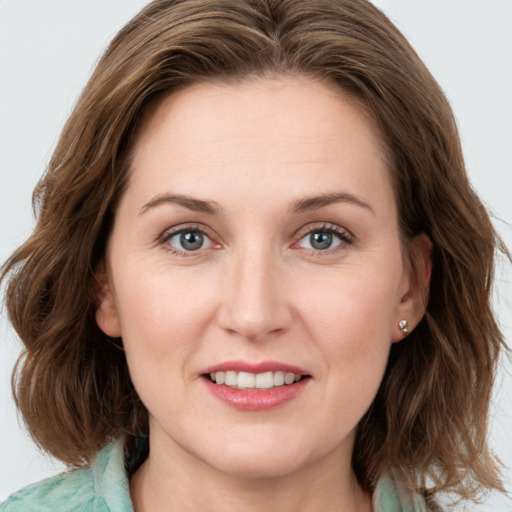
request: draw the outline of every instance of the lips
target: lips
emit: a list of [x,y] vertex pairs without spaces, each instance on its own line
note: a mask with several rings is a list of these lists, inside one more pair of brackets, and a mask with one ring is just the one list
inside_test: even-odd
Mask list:
[[265,410],[285,403],[299,396],[305,388],[311,377],[307,372],[300,368],[277,362],[267,362],[255,364],[242,361],[232,361],[211,367],[205,370],[202,376],[208,390],[218,399],[232,407],[244,410]]
[[270,371],[261,373],[253,373],[241,371],[237,372],[232,370],[224,372],[225,371],[212,372],[208,375],[211,381],[219,385],[225,385],[233,388],[242,389],[270,389],[286,385],[290,385],[301,380],[305,376],[290,372],[278,371],[274,372]]

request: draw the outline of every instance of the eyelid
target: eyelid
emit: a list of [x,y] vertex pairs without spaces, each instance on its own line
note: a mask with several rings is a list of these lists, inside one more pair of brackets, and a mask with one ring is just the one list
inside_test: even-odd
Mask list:
[[[176,255],[188,257],[196,256],[212,249],[218,248],[222,245],[216,240],[218,237],[210,229],[203,225],[194,223],[184,223],[166,229],[158,238],[158,243],[163,246],[168,251]],[[168,243],[171,238],[179,234],[188,231],[196,231],[201,233],[211,241],[211,246],[203,249],[199,249],[196,251],[191,251],[181,250],[173,246]]]
[[[159,245],[165,246],[165,249],[174,254],[187,257],[200,255],[209,250],[221,248],[222,244],[218,240],[219,237],[210,229],[203,224],[191,223],[183,223],[166,229],[158,238]],[[321,250],[309,249],[316,254],[322,253],[327,254],[335,251],[340,248],[352,245],[356,240],[355,236],[347,229],[335,224],[327,222],[321,222],[317,223],[311,223],[299,229],[294,238],[293,247],[295,246],[305,237],[316,231],[323,231],[332,233],[340,238],[341,243],[332,248]],[[182,251],[168,244],[168,241],[174,236],[185,231],[198,231],[210,239],[212,246],[194,251]],[[307,252],[308,249],[304,248]]]
[[298,231],[293,246],[297,245],[304,238],[314,232],[325,232],[332,233],[341,239],[341,243],[334,247],[322,251],[320,250],[310,249],[304,248],[318,254],[322,253],[327,254],[332,251],[335,251],[339,248],[349,246],[355,243],[355,236],[348,230],[336,224],[325,222],[320,223],[315,223],[306,225]]

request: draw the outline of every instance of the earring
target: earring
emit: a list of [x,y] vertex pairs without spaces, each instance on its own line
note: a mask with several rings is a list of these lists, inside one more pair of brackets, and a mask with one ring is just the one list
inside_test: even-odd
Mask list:
[[406,336],[409,334],[409,330],[408,328],[409,326],[407,320],[403,319],[398,322],[398,325],[404,336]]

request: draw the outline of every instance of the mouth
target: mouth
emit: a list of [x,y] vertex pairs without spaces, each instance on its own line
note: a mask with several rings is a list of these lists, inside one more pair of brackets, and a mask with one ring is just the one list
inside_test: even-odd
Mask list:
[[240,390],[266,390],[289,386],[311,377],[308,375],[282,371],[268,371],[260,373],[254,373],[242,371],[235,371],[230,370],[226,371],[217,371],[204,374],[202,376],[214,384]]
[[303,394],[313,377],[306,370],[278,361],[264,361],[257,363],[239,360],[221,363],[203,370],[200,375],[208,391],[217,399],[232,408],[243,411],[266,411],[293,401]]

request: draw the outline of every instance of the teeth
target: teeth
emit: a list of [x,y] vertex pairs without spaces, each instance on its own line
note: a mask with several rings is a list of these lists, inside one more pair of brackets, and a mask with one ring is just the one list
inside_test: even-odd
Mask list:
[[286,373],[284,376],[284,378],[285,384],[289,385],[295,382],[295,375],[292,373]]
[[233,386],[233,387],[237,385],[237,372],[233,371],[227,371],[225,374],[225,384],[228,386]]
[[225,384],[230,387],[241,389],[268,389],[285,385],[290,385],[302,379],[302,374],[286,373],[282,371],[272,372],[267,372],[256,374],[247,372],[225,371],[227,372],[219,371],[210,373],[210,379],[219,385]]
[[257,374],[255,377],[255,388],[262,389],[268,389],[273,387],[274,386],[273,377],[273,373],[271,372],[267,372],[265,373]]
[[280,386],[284,385],[285,381],[285,379],[284,372],[280,371],[276,372],[275,371],[273,378],[273,382],[274,386]]
[[241,389],[251,389],[255,387],[255,375],[250,373],[244,372],[238,372],[237,383],[237,387]]

